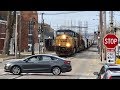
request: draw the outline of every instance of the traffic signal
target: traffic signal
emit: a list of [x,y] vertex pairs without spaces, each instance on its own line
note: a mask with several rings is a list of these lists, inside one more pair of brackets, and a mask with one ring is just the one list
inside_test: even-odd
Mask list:
[[114,28],[115,33],[117,29],[118,28]]
[[98,37],[100,35],[100,31],[98,31]]
[[96,32],[93,33],[96,34]]

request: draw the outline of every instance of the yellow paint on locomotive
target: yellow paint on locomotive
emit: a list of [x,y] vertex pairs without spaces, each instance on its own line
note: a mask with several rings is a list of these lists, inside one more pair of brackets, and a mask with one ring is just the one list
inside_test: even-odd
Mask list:
[[73,49],[74,45],[74,41],[73,37],[63,34],[64,35],[60,35],[56,36],[55,42],[55,46],[65,47],[69,47],[67,48],[72,47]]

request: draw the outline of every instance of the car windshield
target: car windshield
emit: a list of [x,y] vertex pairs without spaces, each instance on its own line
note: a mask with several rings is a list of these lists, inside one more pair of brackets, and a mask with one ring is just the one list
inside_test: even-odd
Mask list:
[[120,71],[120,68],[109,68],[110,71]]

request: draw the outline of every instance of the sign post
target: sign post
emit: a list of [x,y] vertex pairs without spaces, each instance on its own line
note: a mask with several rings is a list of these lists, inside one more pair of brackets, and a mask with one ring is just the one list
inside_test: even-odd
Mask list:
[[113,34],[108,34],[104,37],[103,42],[103,43],[106,47],[107,49],[106,60],[107,58],[107,63],[115,63],[116,57],[115,52],[115,48],[118,44],[118,38]]

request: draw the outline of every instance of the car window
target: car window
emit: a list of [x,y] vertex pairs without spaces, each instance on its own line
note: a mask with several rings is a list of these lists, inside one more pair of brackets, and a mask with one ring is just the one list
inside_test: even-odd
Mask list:
[[39,61],[42,61],[43,57],[42,59],[42,56],[38,56]]
[[50,56],[42,56],[42,61],[51,61],[52,60]]
[[59,59],[55,57],[51,57],[51,60],[57,60]]
[[120,68],[109,68],[110,71],[120,71]]
[[27,60],[30,62],[38,62],[39,58],[36,56],[32,57],[31,57]]

